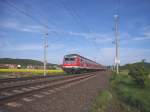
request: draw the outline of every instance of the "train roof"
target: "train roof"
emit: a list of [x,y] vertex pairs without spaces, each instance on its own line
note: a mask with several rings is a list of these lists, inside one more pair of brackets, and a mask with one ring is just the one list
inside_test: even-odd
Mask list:
[[83,57],[77,54],[67,54],[69,55],[65,55],[65,57],[77,56]]
[[78,56],[88,60],[100,65],[102,65],[94,61],[84,57],[78,54],[67,54],[69,55],[65,55],[65,57]]

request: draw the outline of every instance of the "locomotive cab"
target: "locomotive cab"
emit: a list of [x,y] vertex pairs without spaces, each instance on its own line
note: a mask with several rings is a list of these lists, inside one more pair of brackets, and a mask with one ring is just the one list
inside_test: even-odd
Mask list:
[[65,57],[64,55],[63,66],[63,70],[67,72],[68,73],[78,73],[79,71],[79,57],[75,55],[66,55]]
[[70,58],[66,57],[65,59],[64,57],[64,64],[69,64],[67,65],[71,64],[74,64],[75,62],[75,58]]

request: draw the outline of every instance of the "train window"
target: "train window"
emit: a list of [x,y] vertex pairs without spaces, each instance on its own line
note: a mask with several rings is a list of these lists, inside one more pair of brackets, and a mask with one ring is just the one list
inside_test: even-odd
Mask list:
[[65,58],[65,61],[75,61],[75,58]]
[[65,58],[65,61],[69,61],[69,58]]
[[65,63],[67,64],[71,64],[75,63],[75,58],[65,58]]
[[70,61],[75,61],[75,58],[70,58]]

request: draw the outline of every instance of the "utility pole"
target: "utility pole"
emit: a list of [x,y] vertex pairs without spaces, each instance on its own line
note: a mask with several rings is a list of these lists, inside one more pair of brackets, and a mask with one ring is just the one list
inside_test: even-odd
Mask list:
[[119,21],[119,16],[118,15],[114,15],[115,23],[115,43],[116,47],[115,60],[116,72],[118,75],[119,71],[119,66],[120,62],[119,55],[119,34],[118,29],[119,29],[118,25]]
[[47,41],[48,33],[46,31],[44,38],[44,76],[46,76],[46,71],[47,59],[47,49],[48,45]]

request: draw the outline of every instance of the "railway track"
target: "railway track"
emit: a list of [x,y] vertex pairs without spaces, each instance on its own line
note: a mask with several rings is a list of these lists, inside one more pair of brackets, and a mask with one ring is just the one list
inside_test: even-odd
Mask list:
[[28,86],[32,84],[33,85],[41,83],[41,84],[44,83],[51,81],[54,81],[63,79],[68,78],[73,76],[63,76],[61,77],[55,77],[51,78],[51,77],[44,78],[32,79],[23,80],[19,81],[21,80],[13,81],[9,82],[9,81],[2,83],[1,83],[0,87],[0,91],[4,90],[2,89],[8,89],[12,88],[16,87],[14,88],[19,87]]
[[55,76],[57,75],[53,75],[51,76],[40,76],[28,77],[14,78],[8,78],[0,79],[0,83],[5,83],[12,82],[21,81],[34,80],[39,79],[52,78],[59,77],[63,77],[65,75],[61,75]]
[[23,80],[10,83],[4,83],[4,85],[2,86],[0,86],[0,105],[2,105],[6,103],[7,102],[18,99],[19,98],[28,97],[34,95],[32,94],[40,93],[45,91],[45,94],[48,94],[47,90],[51,91],[55,88],[60,88],[67,85],[71,85],[79,82],[83,80],[85,80],[92,77],[95,77],[95,74],[93,73],[86,73],[86,75],[84,74],[85,75],[68,76],[61,77],[57,78],[52,78],[54,79],[47,78],[41,79],[41,78],[33,80]]
[[[28,78],[30,77],[24,78],[14,78],[0,79],[0,89],[14,87],[14,86],[18,86],[30,84],[43,82],[57,80],[65,78],[74,77],[75,77],[75,75],[67,75],[69,76],[64,75],[61,75],[57,76],[42,76],[32,77]],[[85,74],[80,74],[76,75],[76,76],[81,75],[85,75],[90,73],[83,73]]]

